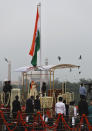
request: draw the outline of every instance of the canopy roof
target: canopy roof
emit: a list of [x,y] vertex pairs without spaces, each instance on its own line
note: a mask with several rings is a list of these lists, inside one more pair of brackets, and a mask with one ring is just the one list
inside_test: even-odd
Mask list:
[[80,66],[69,64],[60,64],[58,65],[53,65],[41,66],[37,66],[35,67],[31,66],[27,66],[21,67],[17,69],[14,70],[17,72],[24,72],[25,73],[31,71],[53,71],[57,69],[71,68],[69,69],[74,68],[79,68]]

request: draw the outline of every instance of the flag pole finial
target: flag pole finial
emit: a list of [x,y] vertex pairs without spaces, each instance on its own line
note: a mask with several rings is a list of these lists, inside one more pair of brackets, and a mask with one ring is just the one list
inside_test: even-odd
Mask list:
[[37,5],[37,7],[41,6],[41,2],[40,1]]

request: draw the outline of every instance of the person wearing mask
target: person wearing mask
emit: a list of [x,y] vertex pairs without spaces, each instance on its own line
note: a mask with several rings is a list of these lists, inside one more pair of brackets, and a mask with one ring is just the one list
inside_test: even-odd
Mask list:
[[18,110],[19,111],[21,111],[20,101],[19,100],[19,96],[15,96],[15,99],[12,104],[13,109],[12,107],[13,118],[16,118]]

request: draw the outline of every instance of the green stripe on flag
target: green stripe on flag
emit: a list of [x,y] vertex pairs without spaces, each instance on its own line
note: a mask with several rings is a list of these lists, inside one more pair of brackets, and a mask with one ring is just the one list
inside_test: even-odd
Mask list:
[[35,43],[35,50],[34,54],[32,58],[31,64],[34,66],[38,65],[37,64],[37,53],[40,48],[40,33],[38,29],[36,38]]

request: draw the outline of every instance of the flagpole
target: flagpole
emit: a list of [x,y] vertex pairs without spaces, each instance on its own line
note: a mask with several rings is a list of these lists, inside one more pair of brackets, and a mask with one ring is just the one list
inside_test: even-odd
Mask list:
[[40,7],[40,13],[39,11],[40,15],[40,66],[42,65],[42,61],[41,60],[42,60],[41,49],[41,3],[40,3],[36,6],[39,7]]
[[[40,10],[39,14],[40,12],[40,68],[42,65],[42,51],[41,47],[42,49],[41,45],[41,3],[39,3],[38,2],[37,7],[40,8],[39,12]],[[41,74],[41,70],[40,72],[40,94],[41,92],[42,83]]]

